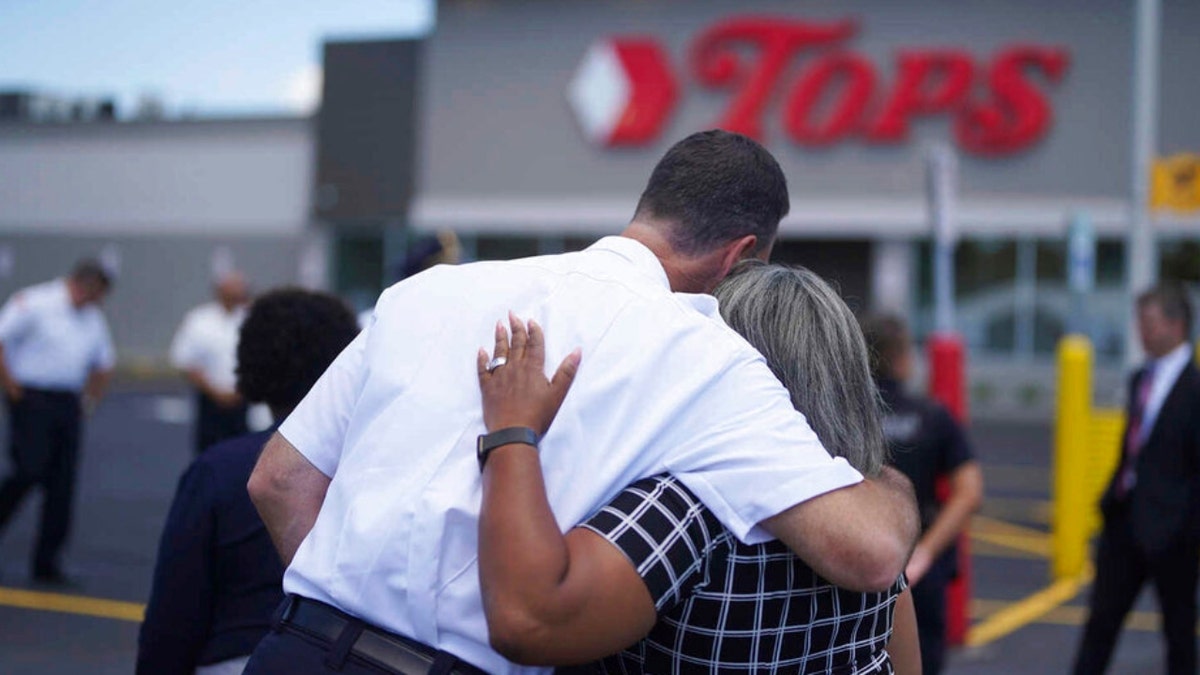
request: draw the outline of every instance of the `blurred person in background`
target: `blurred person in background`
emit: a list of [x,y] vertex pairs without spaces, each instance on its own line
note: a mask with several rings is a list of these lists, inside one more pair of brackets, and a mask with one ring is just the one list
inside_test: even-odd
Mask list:
[[99,306],[112,287],[112,276],[97,260],[87,259],[79,261],[67,277],[29,287],[14,294],[0,310],[0,380],[7,400],[10,424],[10,473],[0,485],[0,527],[2,531],[29,490],[39,484],[44,491],[39,533],[33,560],[33,577],[36,582],[61,585],[71,583],[61,569],[59,555],[69,533],[83,413],[100,401],[116,361],[109,328]]
[[235,386],[236,354],[239,328],[245,317],[245,307],[249,298],[247,283],[241,273],[229,272],[217,279],[214,285],[214,300],[199,306],[188,312],[176,333],[170,349],[170,363],[182,372],[195,391],[196,406],[194,436],[194,451],[198,453],[222,440],[247,433],[247,404]]
[[[262,447],[274,428],[218,443],[196,458],[181,479],[161,538],[151,594],[139,639],[137,673],[144,675],[218,675],[240,673],[249,655],[270,627],[272,613],[282,600],[282,563],[244,487]],[[285,417],[358,331],[354,316],[342,302],[329,295],[294,289],[270,291],[255,301],[241,327],[237,351],[237,388],[249,401],[266,403],[277,421]]]
[[[404,260],[392,268],[391,278],[393,282],[398,282],[437,265],[444,264],[455,265],[462,262],[462,248],[457,236],[452,230],[440,230],[436,234],[422,236],[409,244]],[[358,314],[359,325],[362,329],[368,326],[374,311],[373,305],[361,310]]]
[[[602,662],[570,672],[645,673],[688,673],[767,672],[919,675],[921,669],[912,601],[902,576],[885,592],[862,593],[836,588],[778,541],[742,544],[685,485],[668,473],[636,481],[580,525],[563,534],[551,511],[536,447],[515,444],[498,448],[484,466],[480,534],[480,574],[491,642],[512,660],[528,663],[572,664],[603,658]],[[857,321],[836,290],[811,271],[750,261],[741,264],[714,290],[723,319],[761,353],[831,455],[844,457],[865,476],[878,474],[888,451],[882,429],[882,410],[872,388],[867,351]],[[544,435],[572,381],[571,367],[561,370],[550,384],[545,380],[543,336],[537,324],[514,325],[513,345],[497,343],[497,350],[507,354],[506,366],[487,371],[485,354],[479,356],[478,371],[487,430],[527,426]]]
[[[910,333],[904,321],[895,315],[866,316],[861,323],[872,358],[872,371],[886,410],[883,427],[891,452],[891,461],[913,482],[921,515],[922,532],[906,568],[916,612],[924,675],[935,675],[941,671],[944,660],[946,625],[946,588],[957,573],[957,539],[968,527],[971,515],[980,507],[983,495],[982,471],[974,457],[965,431],[946,408],[933,400],[911,394],[905,388],[913,373],[914,352]],[[938,499],[937,482],[944,478],[949,489],[943,501]]]
[[1193,311],[1184,287],[1164,282],[1141,294],[1136,300],[1137,326],[1147,361],[1129,379],[1125,429],[1120,459],[1100,502],[1103,524],[1097,548],[1089,614],[1076,657],[1074,674],[1095,675],[1106,671],[1126,616],[1146,582],[1152,582],[1158,599],[1167,651],[1167,673],[1177,675],[1196,673],[1196,599],[1200,550],[1200,374],[1193,362],[1194,351],[1190,341]]

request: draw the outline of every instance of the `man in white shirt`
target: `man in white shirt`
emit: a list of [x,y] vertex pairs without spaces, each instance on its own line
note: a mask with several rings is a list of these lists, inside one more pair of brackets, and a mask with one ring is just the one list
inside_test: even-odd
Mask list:
[[29,287],[14,294],[0,310],[0,379],[9,409],[11,472],[0,484],[0,531],[4,528],[28,491],[38,484],[45,490],[39,534],[33,558],[33,578],[40,583],[67,584],[58,556],[69,532],[82,414],[101,398],[115,361],[111,335],[99,305],[111,288],[111,275],[95,260],[80,261],[68,277]]
[[546,672],[509,663],[489,647],[476,566],[480,480],[475,445],[484,428],[472,354],[493,340],[494,323],[510,309],[545,326],[548,364],[581,346],[584,364],[553,427],[540,444],[550,501],[563,529],[579,522],[634,479],[669,471],[693,490],[736,535],[751,543],[779,537],[829,579],[854,587],[885,589],[902,570],[919,527],[909,485],[892,474],[867,482],[842,460],[831,459],[758,353],[720,321],[710,290],[745,256],[767,257],[788,203],[786,182],[773,156],[752,140],[726,131],[694,134],[673,147],[655,168],[632,221],[621,237],[608,237],[580,253],[433,269],[387,289],[378,302],[373,322],[335,362],[266,447],[248,487],[288,567],[278,629],[259,645],[246,673]]
[[1137,327],[1148,362],[1131,376],[1121,456],[1100,504],[1104,524],[1098,542],[1089,615],[1079,645],[1073,672],[1079,675],[1098,675],[1106,670],[1126,616],[1145,584],[1151,582],[1160,605],[1167,656],[1165,672],[1172,675],[1195,674],[1197,667],[1196,631],[1198,571],[1200,567],[1200,374],[1194,364],[1194,350],[1188,339],[1191,334],[1193,312],[1186,291],[1179,284],[1161,283],[1137,298]]
[[236,353],[240,328],[245,316],[249,296],[246,281],[240,273],[230,272],[218,279],[214,286],[215,300],[192,309],[185,317],[173,340],[170,351],[170,363],[182,372],[195,391],[196,407],[194,449],[197,454],[215,443],[247,433],[247,405],[236,388]]

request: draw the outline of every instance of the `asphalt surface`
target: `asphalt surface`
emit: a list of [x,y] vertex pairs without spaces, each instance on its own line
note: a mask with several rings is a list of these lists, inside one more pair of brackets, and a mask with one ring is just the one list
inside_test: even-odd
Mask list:
[[[110,395],[87,424],[81,462],[73,533],[66,557],[66,570],[78,580],[78,587],[66,590],[40,588],[31,584],[28,569],[40,497],[31,496],[0,539],[0,675],[48,674],[56,675],[132,673],[137,639],[136,604],[144,603],[148,595],[156,545],[177,480],[190,459],[190,402],[181,386],[169,383],[128,385]],[[1049,526],[1050,428],[1047,422],[978,422],[971,429],[985,473],[986,501],[972,534],[973,628],[993,631],[1001,622],[1005,627],[981,645],[954,650],[945,672],[952,675],[1051,674],[1068,673],[1086,605],[1087,586],[1064,603],[1036,601],[1049,584],[1046,532]],[[1122,635],[1111,672],[1126,675],[1162,672],[1162,644],[1155,627],[1154,601],[1147,591],[1139,601],[1133,621]],[[999,617],[1031,604],[1037,605],[1030,621],[1003,622]],[[121,601],[96,606],[81,597]],[[7,452],[2,452],[0,471],[7,471]],[[0,439],[8,436],[0,418]],[[47,591],[73,596],[64,599]]]

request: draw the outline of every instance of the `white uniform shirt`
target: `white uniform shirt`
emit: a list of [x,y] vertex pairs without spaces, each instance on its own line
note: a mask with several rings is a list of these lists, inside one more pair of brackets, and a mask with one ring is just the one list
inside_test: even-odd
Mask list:
[[477,570],[477,521],[482,490],[474,443],[484,429],[475,360],[478,347],[492,348],[495,322],[511,309],[545,327],[548,373],[575,347],[582,347],[583,360],[577,378],[540,449],[549,500],[563,530],[580,522],[635,479],[670,471],[698,495],[737,536],[753,543],[771,538],[755,524],[813,496],[862,480],[844,460],[830,458],[759,354],[721,321],[712,296],[672,294],[662,267],[650,250],[631,239],[610,236],[583,252],[513,261],[437,267],[387,289],[378,303],[372,324],[340,355],[279,430],[332,482],[314,527],[302,543],[284,578],[285,591],[327,602],[375,624],[446,650],[496,674],[549,671],[512,665],[489,648]]
[[24,387],[67,390],[80,392],[92,370],[110,370],[115,364],[114,348],[108,326],[102,312],[94,304],[77,309],[72,305],[66,280],[58,279],[19,290],[0,309],[0,340],[3,344],[5,362],[13,378]]
[[236,387],[237,348],[240,328],[246,316],[245,308],[239,307],[230,313],[219,302],[210,302],[195,308],[186,315],[173,340],[170,351],[170,361],[173,366],[182,370],[198,369],[213,387],[226,391],[233,391]]

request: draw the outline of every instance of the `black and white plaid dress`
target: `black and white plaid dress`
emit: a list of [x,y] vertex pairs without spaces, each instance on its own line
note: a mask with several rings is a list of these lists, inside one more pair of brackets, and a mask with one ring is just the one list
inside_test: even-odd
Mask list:
[[646,584],[657,607],[658,621],[648,636],[639,643],[596,664],[599,673],[809,673],[861,674],[894,672],[885,648],[890,635],[895,598],[906,586],[902,577],[885,593],[860,593],[839,589],[826,582],[778,541],[751,546],[739,542],[688,489],[671,476],[663,475],[635,482],[582,525],[606,538],[627,555]]

